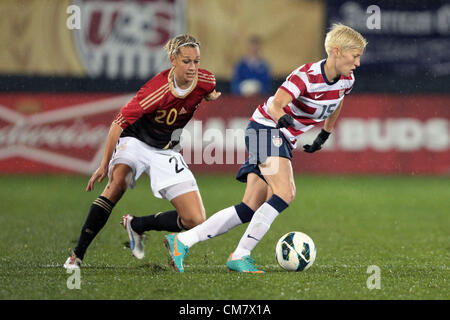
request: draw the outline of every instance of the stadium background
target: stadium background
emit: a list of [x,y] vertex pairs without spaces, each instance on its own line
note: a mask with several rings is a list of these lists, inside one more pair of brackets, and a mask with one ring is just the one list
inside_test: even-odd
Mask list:
[[[450,162],[448,122],[450,118],[450,5],[445,1],[405,1],[235,0],[220,1],[200,0],[137,0],[133,1],[3,0],[0,4],[0,177],[3,182],[0,206],[2,223],[9,223],[11,210],[24,217],[32,204],[22,202],[20,192],[33,186],[42,190],[33,194],[34,199],[46,199],[53,203],[38,212],[47,212],[58,207],[48,188],[66,188],[73,207],[81,207],[80,201],[86,202],[71,225],[71,234],[78,232],[89,203],[81,193],[88,176],[97,168],[108,129],[115,114],[149,78],[169,65],[162,47],[169,38],[183,32],[191,33],[201,41],[201,66],[213,72],[217,79],[217,89],[223,96],[216,102],[203,102],[188,129],[193,138],[184,149],[212,157],[212,163],[185,153],[193,172],[202,179],[213,176],[209,191],[214,190],[214,173],[226,174],[230,184],[223,187],[239,198],[242,187],[231,179],[239,165],[237,158],[243,151],[243,129],[255,107],[268,97],[262,96],[234,96],[229,93],[232,65],[244,54],[247,37],[255,33],[263,39],[263,55],[271,65],[274,77],[273,92],[294,68],[305,63],[325,58],[323,44],[325,32],[333,22],[338,21],[353,27],[368,39],[369,44],[356,73],[356,85],[346,100],[334,133],[321,151],[310,155],[295,150],[293,165],[296,175],[308,174],[304,179],[318,192],[322,180],[330,183],[326,192],[333,193],[344,186],[343,180],[330,180],[334,176],[350,176],[351,206],[359,196],[358,191],[367,187],[365,176],[378,176],[382,180],[369,180],[385,190],[396,190],[391,199],[408,202],[410,197],[421,199],[404,191],[409,187],[420,193],[421,187],[438,186],[441,193],[426,195],[440,213],[434,225],[440,238],[437,243],[448,243],[448,231],[442,231],[448,224],[448,201]],[[371,14],[365,10],[375,3],[381,8],[381,29],[369,29],[366,23]],[[81,29],[70,30],[67,25],[69,5],[77,5],[81,10]],[[318,131],[312,130],[300,138],[299,146],[312,141]],[[214,199],[214,210],[222,208],[221,197],[206,193],[202,197]],[[331,202],[323,207],[317,202],[313,202],[322,213],[335,205]],[[6,231],[0,239],[7,245],[11,238]],[[2,289],[2,298],[8,298],[13,289]],[[140,186],[149,199],[149,204],[153,201],[146,186]],[[436,297],[449,297],[441,291]],[[319,294],[313,297],[339,297]],[[29,293],[28,297],[46,297]],[[448,271],[448,259],[443,268]]]
[[[449,133],[448,135],[450,59],[445,53],[450,48],[448,6],[441,2],[418,1],[400,5],[389,1],[384,4],[385,24],[379,29],[369,29],[365,24],[370,15],[365,10],[372,2],[330,1],[259,1],[255,12],[255,1],[130,1],[52,1],[2,1],[2,22],[0,64],[1,84],[0,105],[3,115],[0,119],[0,172],[92,172],[99,162],[98,153],[113,115],[153,75],[169,65],[162,47],[170,37],[183,32],[194,34],[202,43],[202,66],[217,74],[217,87],[224,95],[219,101],[203,105],[194,119],[202,121],[202,131],[215,127],[225,133],[225,129],[242,129],[233,136],[201,137],[203,143],[186,147],[201,152],[228,147],[227,152],[242,151],[242,130],[253,109],[267,97],[234,97],[229,94],[229,82],[234,63],[244,54],[247,38],[254,33],[263,38],[263,54],[270,64],[274,74],[273,91],[296,66],[325,57],[323,42],[326,29],[334,21],[340,21],[358,29],[368,38],[369,45],[356,74],[357,82],[351,96],[346,99],[345,107],[334,134],[322,152],[311,155],[299,154],[294,164],[296,171],[330,173],[449,174]],[[215,155],[213,164],[195,164],[194,171],[205,170],[235,172],[237,165],[226,164],[225,158]],[[66,10],[73,3],[81,8],[81,29],[70,30],[66,25],[70,15]],[[317,131],[311,131],[303,136],[299,144],[312,140]],[[394,13],[410,15],[403,19],[387,16]],[[85,129],[91,133],[91,139],[80,137]],[[423,25],[411,24],[412,19],[424,21]],[[427,19],[435,19],[438,23],[428,26]],[[427,12],[419,6],[426,3]],[[276,10],[277,18],[271,16]]]

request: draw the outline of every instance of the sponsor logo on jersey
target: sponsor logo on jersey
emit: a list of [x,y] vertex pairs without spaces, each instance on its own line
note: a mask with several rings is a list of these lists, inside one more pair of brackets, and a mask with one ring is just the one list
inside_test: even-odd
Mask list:
[[324,95],[324,93],[317,95],[315,95],[315,99],[318,99]]

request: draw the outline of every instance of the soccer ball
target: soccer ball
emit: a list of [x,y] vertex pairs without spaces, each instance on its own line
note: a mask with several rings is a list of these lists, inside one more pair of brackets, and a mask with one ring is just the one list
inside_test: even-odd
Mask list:
[[282,268],[288,271],[303,271],[309,269],[315,261],[316,255],[316,248],[312,239],[307,235],[305,233],[293,231],[282,236],[276,244],[276,257],[277,261]]

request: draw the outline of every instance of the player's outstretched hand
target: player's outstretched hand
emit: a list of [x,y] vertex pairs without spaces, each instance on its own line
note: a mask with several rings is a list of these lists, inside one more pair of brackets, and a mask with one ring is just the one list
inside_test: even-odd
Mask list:
[[277,123],[276,127],[277,129],[282,128],[288,128],[288,127],[293,125],[294,121],[291,115],[287,114],[285,114],[281,117],[280,117]]
[[305,152],[312,153],[321,149],[321,145],[313,143],[312,145],[307,144],[303,146]]
[[214,89],[214,91],[205,96],[205,100],[208,101],[210,101],[215,100],[219,98],[221,94],[221,92],[216,92]]
[[86,190],[88,192],[92,190],[93,190],[95,181],[97,180],[99,183],[106,177],[108,169],[106,166],[106,168],[102,166],[101,166],[93,173],[87,185]]
[[305,152],[312,153],[321,149],[323,147],[322,146],[328,138],[330,134],[330,132],[328,132],[323,129],[321,131],[313,142],[312,145],[307,144],[303,146]]

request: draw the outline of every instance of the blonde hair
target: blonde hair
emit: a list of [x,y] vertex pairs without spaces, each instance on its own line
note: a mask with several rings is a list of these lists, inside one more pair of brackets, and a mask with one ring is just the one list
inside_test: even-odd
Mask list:
[[164,47],[167,53],[169,58],[178,54],[180,50],[181,47],[187,46],[200,48],[200,44],[193,36],[186,34],[181,34],[169,40]]
[[344,52],[350,49],[359,49],[364,50],[368,42],[360,33],[349,27],[339,23],[340,24],[334,24],[328,33],[326,34],[325,43],[324,42],[326,52],[330,56],[333,48],[335,47],[339,48],[343,52]]

